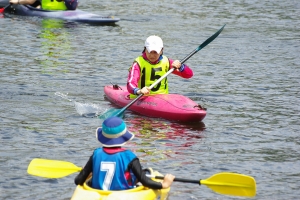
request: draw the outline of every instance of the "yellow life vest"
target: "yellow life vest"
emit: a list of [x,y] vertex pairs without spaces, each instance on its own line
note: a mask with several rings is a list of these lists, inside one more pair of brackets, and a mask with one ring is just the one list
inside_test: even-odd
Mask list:
[[[134,60],[139,64],[140,68],[140,78],[138,82],[138,87],[141,88],[148,86],[148,87],[151,85],[162,76],[168,72],[169,68],[169,61],[167,57],[163,56],[162,60],[156,64],[152,64],[147,61],[141,56],[140,56]],[[161,94],[168,94],[168,84],[167,77],[166,77],[159,83],[154,87],[150,90],[150,95]],[[130,98],[135,98],[136,96],[137,95],[131,94],[130,93]]]
[[67,10],[67,8],[64,2],[64,0],[42,0],[42,9],[47,10]]

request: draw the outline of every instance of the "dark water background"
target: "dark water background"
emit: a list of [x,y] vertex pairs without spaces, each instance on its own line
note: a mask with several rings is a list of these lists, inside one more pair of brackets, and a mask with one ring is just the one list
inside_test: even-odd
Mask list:
[[[299,137],[300,119],[300,66],[300,2],[295,0],[286,1],[224,0],[194,0],[188,1],[178,0],[126,1],[112,0],[108,1],[80,0],[79,9],[102,15],[113,15],[122,19],[114,26],[92,26],[84,24],[65,23],[55,20],[11,16],[0,19],[0,157],[0,199],[70,199],[75,188],[73,181],[76,173],[61,179],[45,179],[28,175],[26,171],[28,165],[33,158],[43,158],[68,161],[83,167],[93,150],[99,146],[94,133],[96,128],[101,125],[101,120],[81,115],[88,110],[99,114],[113,106],[104,98],[103,87],[111,83],[125,85],[129,66],[135,57],[141,54],[145,38],[153,34],[161,36],[165,45],[164,54],[173,59],[182,59],[225,24],[225,28],[218,38],[187,61],[188,65],[194,70],[194,78],[185,80],[169,75],[170,92],[185,95],[207,108],[208,114],[201,124],[183,124],[140,116],[127,112],[125,120],[136,137],[127,147],[133,150],[139,156],[144,167],[152,167],[163,173],[172,173],[178,177],[197,179],[206,179],[214,174],[225,171],[235,172],[253,176],[257,183],[257,196],[253,199],[298,199],[300,195],[300,141]],[[190,199],[241,199],[214,193],[204,185],[173,183],[169,200]]]

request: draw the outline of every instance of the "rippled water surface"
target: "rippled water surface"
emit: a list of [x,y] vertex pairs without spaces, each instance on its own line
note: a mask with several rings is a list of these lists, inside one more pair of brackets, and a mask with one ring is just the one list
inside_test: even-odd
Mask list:
[[[68,161],[83,167],[93,150],[101,145],[96,141],[94,134],[96,128],[101,125],[101,120],[93,116],[113,107],[104,97],[103,86],[113,83],[125,86],[129,65],[141,53],[145,39],[150,35],[155,34],[161,36],[164,42],[164,54],[173,59],[182,59],[225,24],[223,32],[210,44],[193,56],[186,63],[194,70],[194,78],[185,80],[169,75],[170,92],[184,95],[207,108],[207,115],[203,122],[195,124],[184,124],[140,116],[128,111],[124,119],[136,137],[127,147],[133,150],[139,157],[144,167],[152,167],[164,174],[171,173],[178,177],[194,179],[206,179],[215,174],[225,171],[235,172],[253,176],[257,184],[257,193],[255,199],[297,199],[300,195],[300,141],[299,136],[300,122],[300,77],[299,57],[300,49],[300,2],[295,0],[285,1],[225,0],[221,1],[183,0],[122,1],[116,0],[107,1],[81,0],[79,9],[102,15],[112,15],[122,19],[114,26],[92,26],[31,17],[7,16],[0,18],[0,131],[1,137],[0,144],[0,199],[70,199],[75,188],[73,180],[77,173],[58,179],[46,179],[28,175],[26,170],[32,158],[43,158]],[[239,199],[238,197],[226,196],[214,192],[204,185],[173,182],[169,200],[190,199]],[[87,112],[93,115],[83,115]]]

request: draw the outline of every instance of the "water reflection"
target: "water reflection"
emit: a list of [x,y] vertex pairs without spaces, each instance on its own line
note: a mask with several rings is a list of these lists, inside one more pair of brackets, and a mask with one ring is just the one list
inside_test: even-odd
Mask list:
[[[69,71],[67,68],[63,67],[68,60],[71,56],[73,52],[72,47],[70,41],[70,35],[66,28],[71,28],[77,25],[75,23],[67,22],[63,20],[55,19],[50,19],[46,18],[41,20],[42,29],[39,37],[44,39],[41,44],[41,50],[44,56],[35,59],[41,64],[42,68],[42,74],[53,74],[53,72],[60,73],[65,73]],[[57,70],[53,70],[53,68],[57,68]]]
[[161,119],[157,119],[145,117],[142,117],[138,115],[132,115],[131,118],[125,120],[128,126],[128,129],[134,133],[136,138],[139,138],[135,142],[135,151],[140,153],[139,158],[140,156],[141,160],[145,159],[153,161],[159,161],[164,160],[170,157],[174,157],[174,155],[182,154],[183,150],[187,149],[197,143],[204,137],[205,125],[203,122],[191,123],[181,123],[168,121]]

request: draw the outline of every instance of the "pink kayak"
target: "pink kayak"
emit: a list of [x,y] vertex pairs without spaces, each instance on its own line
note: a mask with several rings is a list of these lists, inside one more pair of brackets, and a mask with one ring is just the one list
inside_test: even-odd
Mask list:
[[[196,103],[187,97],[177,94],[160,94],[156,95],[148,96],[143,96],[128,108],[128,109],[132,111],[148,117],[161,118],[174,121],[191,122],[202,121],[206,115],[206,109]],[[113,85],[109,85],[104,87],[104,92],[108,100],[113,103],[120,107],[123,107],[127,105],[133,100],[129,98],[129,93],[125,86],[120,86],[114,87]]]

